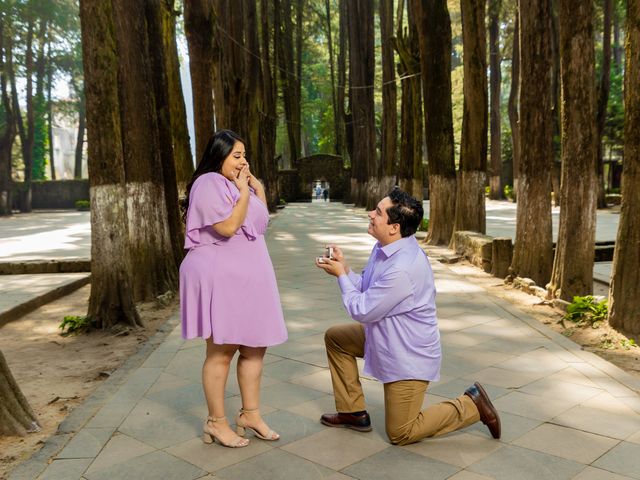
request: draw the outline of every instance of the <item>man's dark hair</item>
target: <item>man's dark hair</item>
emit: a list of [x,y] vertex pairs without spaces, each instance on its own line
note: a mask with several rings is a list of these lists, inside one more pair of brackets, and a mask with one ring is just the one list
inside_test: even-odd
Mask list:
[[393,205],[387,209],[388,220],[388,224],[400,224],[401,237],[407,237],[415,234],[422,220],[424,213],[422,203],[398,188],[394,188],[388,195]]

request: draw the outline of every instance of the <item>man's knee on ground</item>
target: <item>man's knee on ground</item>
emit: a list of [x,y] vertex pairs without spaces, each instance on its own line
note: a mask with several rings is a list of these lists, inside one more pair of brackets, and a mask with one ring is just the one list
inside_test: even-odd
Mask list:
[[388,437],[390,441],[393,445],[405,445],[414,442],[410,440],[410,426],[389,426],[389,424],[386,428],[386,432]]

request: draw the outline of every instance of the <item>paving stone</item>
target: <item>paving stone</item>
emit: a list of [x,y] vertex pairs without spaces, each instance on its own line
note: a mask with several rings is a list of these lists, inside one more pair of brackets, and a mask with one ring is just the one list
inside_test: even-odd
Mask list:
[[497,480],[560,480],[571,479],[584,468],[582,464],[550,455],[514,446],[505,446],[482,460],[470,466],[468,470],[495,478]]
[[54,460],[47,468],[38,479],[41,480],[73,480],[80,479],[83,473],[91,462],[91,459],[61,459],[57,460]]
[[544,398],[516,391],[495,400],[493,403],[498,410],[542,421],[547,421],[574,407],[577,402],[560,398],[553,399],[549,398]]
[[155,450],[152,446],[146,444],[126,435],[116,432],[92,462],[86,474],[89,474],[98,470],[107,469],[112,466],[152,452]]
[[284,408],[298,404],[316,398],[326,395],[324,393],[317,390],[286,382],[282,382],[262,389],[261,396],[262,402],[276,408]]
[[448,478],[459,469],[454,466],[424,457],[403,449],[395,447],[389,447],[381,452],[374,454],[363,460],[341,471],[360,480],[385,480],[393,478],[427,478],[435,480]]
[[208,473],[193,465],[183,461],[173,456],[161,451],[156,451],[111,466],[107,468],[99,470],[95,470],[85,475],[88,480],[102,480],[125,479],[148,480],[190,480],[200,478]]
[[515,445],[550,454],[589,465],[620,442],[618,440],[551,424],[543,424],[514,441]]
[[630,480],[632,477],[623,476],[604,470],[588,466],[572,480]]
[[389,444],[369,435],[342,428],[328,428],[320,432],[284,446],[282,449],[314,462],[336,470],[340,470],[384,449],[389,448]]
[[437,438],[427,439],[417,443],[402,447],[404,449],[442,462],[450,465],[454,465],[461,468],[465,468],[474,463],[475,463],[503,447],[503,444],[492,439],[477,436],[462,432],[457,432]]
[[216,478],[228,480],[265,479],[292,480],[316,480],[325,479],[336,473],[335,471],[279,449],[273,449],[263,454],[223,469],[216,473]]
[[56,454],[56,459],[71,458],[93,458],[97,456],[100,451],[110,438],[114,431],[114,428],[85,428],[78,432],[73,438],[57,456]]
[[640,469],[638,468],[640,455],[640,445],[623,441],[592,464],[593,466],[636,479],[640,479]]
[[622,440],[639,431],[640,431],[640,418],[611,411],[601,408],[592,408],[584,406],[577,406],[560,414],[552,419],[553,423],[597,434]]

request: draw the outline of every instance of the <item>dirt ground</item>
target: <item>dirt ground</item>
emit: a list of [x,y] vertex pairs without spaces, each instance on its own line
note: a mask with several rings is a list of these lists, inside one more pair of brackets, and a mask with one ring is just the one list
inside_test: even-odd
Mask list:
[[140,315],[146,323],[147,328],[116,336],[111,332],[95,331],[84,335],[63,337],[59,333],[58,326],[65,315],[82,315],[86,313],[90,289],[88,284],[74,293],[41,307],[33,312],[0,328],[0,347],[18,384],[37,416],[43,430],[23,437],[0,437],[0,479],[4,479],[15,466],[29,457],[38,449],[45,439],[54,434],[58,426],[70,411],[84,400],[148,338],[177,310],[176,300],[164,307],[154,303],[139,305]]
[[[72,294],[42,307],[18,320],[0,328],[0,350],[4,353],[12,372],[37,415],[43,428],[41,432],[22,437],[0,437],[0,479],[4,479],[10,470],[33,454],[44,440],[55,432],[58,425],[72,409],[90,395],[105,378],[121,364],[177,310],[176,301],[165,307],[149,304],[141,306],[140,312],[148,327],[125,336],[117,336],[107,332],[93,332],[87,335],[64,337],[59,335],[58,325],[65,315],[81,315],[85,313],[90,287],[86,286]],[[598,328],[573,328],[569,321],[566,330],[559,322],[563,314],[538,298],[507,285],[501,280],[487,274],[465,262],[450,266],[453,270],[470,276],[490,294],[506,299],[551,328],[566,335],[587,350],[594,352],[632,374],[640,377],[640,347],[624,348],[626,338],[604,325]],[[596,285],[596,295],[606,295],[606,286]]]

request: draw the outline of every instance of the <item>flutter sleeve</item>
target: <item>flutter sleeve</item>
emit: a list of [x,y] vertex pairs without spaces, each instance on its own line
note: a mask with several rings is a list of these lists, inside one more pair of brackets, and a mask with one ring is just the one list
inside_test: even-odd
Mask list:
[[209,173],[201,176],[195,181],[189,194],[189,205],[186,220],[186,230],[185,249],[200,245],[205,239],[201,237],[202,229],[207,229],[206,239],[204,243],[209,243],[213,232],[212,225],[223,221],[230,217],[237,199],[229,187],[228,182],[223,176],[215,173]]

